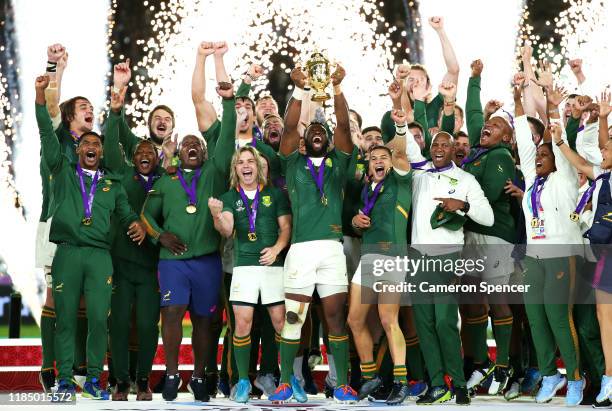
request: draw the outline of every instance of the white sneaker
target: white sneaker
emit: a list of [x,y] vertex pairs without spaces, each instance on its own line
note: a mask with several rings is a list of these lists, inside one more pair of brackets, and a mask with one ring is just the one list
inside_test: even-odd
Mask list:
[[521,395],[520,388],[520,384],[516,381],[512,383],[510,387],[504,395],[504,398],[508,401],[510,401],[517,398]]
[[82,390],[85,383],[87,377],[82,375],[74,375],[73,379],[76,385]]
[[274,375],[269,373],[267,374],[258,374],[253,384],[264,393],[268,397],[275,393],[276,388]]

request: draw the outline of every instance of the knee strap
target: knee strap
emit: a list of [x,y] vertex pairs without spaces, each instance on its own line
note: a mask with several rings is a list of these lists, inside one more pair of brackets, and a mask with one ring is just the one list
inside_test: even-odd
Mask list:
[[300,302],[293,300],[286,299],[285,302],[286,313],[285,318],[285,323],[281,335],[283,338],[295,340],[300,339],[301,333],[301,329],[306,317],[310,303]]

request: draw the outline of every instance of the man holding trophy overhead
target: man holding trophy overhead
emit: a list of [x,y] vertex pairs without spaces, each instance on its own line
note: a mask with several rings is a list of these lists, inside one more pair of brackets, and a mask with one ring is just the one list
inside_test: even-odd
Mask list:
[[[307,70],[297,65],[290,74],[295,86],[294,93],[288,104],[279,155],[286,171],[286,180],[292,208],[293,224],[291,247],[286,257],[284,275],[286,319],[281,335],[280,349],[281,361],[281,374],[280,385],[269,399],[278,404],[294,398],[299,402],[307,402],[307,396],[298,381],[292,374],[293,360],[299,348],[301,330],[316,286],[329,329],[330,348],[334,355],[337,377],[337,386],[334,391],[334,397],[337,402],[357,402],[358,395],[347,383],[349,344],[345,310],[348,286],[346,264],[341,242],[342,234],[342,214],[343,188],[348,164],[353,148],[350,133],[348,105],[342,92],[340,85],[346,74],[344,68],[339,65],[331,76],[329,61],[319,53],[315,52],[306,64]],[[298,130],[302,101],[310,96],[310,85],[316,90],[312,100],[322,101],[328,98],[324,90],[331,81],[334,91],[334,109],[337,122],[333,138],[334,148],[330,149],[330,136],[324,124],[314,121],[307,126],[304,132],[306,154],[302,155],[298,150],[300,136]]]

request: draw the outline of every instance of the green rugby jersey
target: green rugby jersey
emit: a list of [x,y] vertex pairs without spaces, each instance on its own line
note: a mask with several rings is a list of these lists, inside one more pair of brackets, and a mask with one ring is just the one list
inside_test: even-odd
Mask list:
[[[264,186],[261,190],[259,196],[259,203],[256,217],[255,228],[257,239],[253,241],[248,240],[248,234],[250,230],[246,207],[252,207],[254,200],[248,199],[248,204],[245,205],[237,189],[231,189],[219,198],[223,203],[223,210],[233,214],[234,222],[234,266],[260,266],[259,259],[263,249],[274,245],[278,238],[279,232],[278,217],[291,214],[287,198],[279,189],[271,186]],[[283,266],[284,258],[281,252],[273,266]]]
[[[129,224],[138,220],[138,216],[133,212],[128,202],[126,193],[118,177],[107,172],[98,181],[91,209],[91,225],[83,225],[84,210],[80,184],[75,165],[69,158],[62,153],[62,147],[53,129],[51,119],[45,106],[36,105],[36,117],[40,134],[43,160],[53,179],[53,183],[51,187],[53,200],[50,205],[49,216],[53,218],[51,225],[49,240],[57,244],[68,244],[81,247],[85,246],[110,249],[111,243],[111,216],[115,216],[126,231]],[[88,194],[92,183],[92,178],[88,175],[84,175],[83,180]]]
[[[379,194],[376,202],[370,213],[371,224],[368,229],[363,230],[362,239],[364,245],[376,245],[380,247],[382,251],[388,250],[393,245],[403,245],[407,244],[407,236],[408,216],[411,208],[412,196],[412,171],[402,176],[392,169],[387,176],[384,181],[383,187]],[[372,195],[373,188],[370,183],[367,192],[368,197]],[[360,201],[361,209],[365,205],[363,196]]]
[[[121,182],[127,194],[129,204],[135,212],[140,212],[147,196],[147,192],[134,165],[127,163],[119,143],[119,124],[121,120],[121,115],[111,111],[108,116],[104,141],[104,154],[108,168],[121,177]],[[117,219],[112,219],[112,227],[111,232],[112,242],[111,253],[112,257],[136,263],[143,267],[152,268],[157,267],[159,255],[159,247],[148,240],[139,245],[131,240]],[[149,177],[155,181],[166,172],[159,164]]]
[[[286,156],[280,155],[282,166],[285,171],[287,186],[293,215],[292,234],[292,243],[297,243],[316,240],[338,240],[342,238],[342,211],[344,195],[344,188],[348,166],[351,155],[334,148],[330,151],[322,164],[325,168],[324,173],[324,192],[327,199],[327,205],[323,205],[319,191],[307,165],[306,156],[300,154],[297,150]],[[314,167],[318,173],[319,167]]]
[[363,186],[364,177],[367,173],[368,163],[356,145],[354,146],[349,163],[346,180],[345,193],[342,214],[343,235],[354,237],[358,236],[352,226],[352,219],[358,210],[360,199],[361,190]]
[[[187,212],[186,208],[189,203],[189,198],[182,186],[177,174],[165,174],[156,181],[145,202],[141,216],[147,227],[147,232],[156,244],[161,233],[168,231],[178,236],[187,246],[187,251],[182,255],[175,255],[163,246],[160,252],[160,259],[189,259],[218,251],[220,243],[220,235],[215,229],[208,205],[208,198],[217,197],[226,191],[231,158],[235,150],[234,143],[235,139],[236,115],[234,107],[234,98],[223,100],[223,112],[221,126],[221,134],[212,156],[204,162],[201,168],[201,174],[196,186],[197,210],[191,214]],[[189,187],[196,171],[182,170]]]

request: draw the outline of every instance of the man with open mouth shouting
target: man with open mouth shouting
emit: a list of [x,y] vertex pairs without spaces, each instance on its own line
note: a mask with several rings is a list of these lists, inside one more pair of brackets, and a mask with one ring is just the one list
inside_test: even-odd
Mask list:
[[[112,400],[127,400],[130,389],[130,382],[128,351],[132,321],[126,321],[126,313],[130,313],[135,306],[135,320],[134,325],[138,338],[138,352],[129,354],[137,356],[137,373],[135,380],[137,387],[137,400],[152,400],[152,394],[149,388],[149,377],[158,342],[159,300],[159,287],[157,279],[157,267],[159,255],[159,246],[146,242],[137,247],[118,229],[117,222],[113,221],[113,243],[111,251],[114,269],[110,324],[110,348],[112,355],[113,373],[117,383],[112,394]],[[129,203],[134,210],[141,210],[150,189],[164,171],[160,166],[156,147],[152,140],[141,140],[133,152],[131,167],[125,160],[119,144],[119,128],[121,109],[127,87],[118,93],[111,92],[111,108],[107,122],[104,146],[107,167],[122,176],[121,182],[127,193]]]
[[[173,144],[172,136],[175,125],[175,118],[173,110],[169,107],[165,105],[158,105],[153,108],[149,114],[147,122],[149,130],[149,135],[145,138],[150,140],[154,145],[164,168],[172,165],[172,158],[174,155],[175,144]],[[119,138],[125,152],[128,161],[133,161],[133,156],[136,150],[136,146],[139,145],[142,139],[136,136],[131,130],[125,118],[125,110],[122,108],[120,112],[119,131]],[[131,78],[130,58],[125,61],[115,65],[113,69],[113,81],[112,92],[119,95],[128,85]]]
[[[433,136],[429,150],[432,161],[427,162],[412,134],[408,133],[406,150],[411,163],[420,170],[413,172],[413,206],[412,243],[414,248],[426,262],[425,266],[434,265],[439,261],[453,261],[457,259],[464,243],[463,223],[467,217],[484,226],[492,226],[494,219],[493,211],[479,184],[473,176],[457,167],[453,162],[455,148],[452,135],[445,132],[440,132]],[[417,331],[421,347],[428,347],[422,351],[431,381],[431,386],[424,397],[418,400],[416,404],[435,404],[449,401],[453,395],[446,385],[444,379],[445,373],[452,377],[457,404],[468,405],[470,401],[463,372],[458,324],[458,305],[455,293],[425,293],[413,295],[413,307]],[[454,270],[439,269],[417,272],[413,278],[419,283],[426,281],[432,284],[447,285],[458,281]]]
[[163,175],[153,186],[145,203],[141,216],[151,237],[162,246],[158,268],[161,299],[162,336],[166,358],[167,375],[162,394],[164,399],[170,401],[175,399],[181,382],[178,370],[178,357],[182,334],[182,318],[188,308],[193,326],[192,342],[194,357],[194,371],[187,386],[197,401],[208,401],[209,397],[204,382],[204,369],[209,345],[217,342],[211,340],[211,318],[216,314],[222,273],[219,251],[220,237],[213,224],[213,219],[208,208],[208,198],[218,196],[225,191],[231,157],[234,151],[236,116],[233,88],[225,89],[217,88],[217,92],[223,99],[223,113],[220,138],[210,159],[205,159],[204,141],[199,137],[189,134],[182,139],[179,149],[180,165],[175,173]]
[[[353,217],[352,226],[363,233],[363,243],[366,248],[365,252],[378,258],[405,255],[407,251],[407,227],[412,195],[410,166],[406,157],[405,138],[407,130],[406,114],[400,110],[394,110],[391,115],[396,124],[396,137],[390,144],[398,144],[394,151],[385,146],[372,146],[369,150],[369,162],[368,177],[363,186],[359,212]],[[406,343],[398,322],[401,294],[395,293],[373,295],[371,289],[373,276],[369,276],[369,281],[362,281],[362,264],[361,261],[352,279],[348,320],[360,358],[362,374],[364,382],[359,392],[359,398],[365,398],[382,385],[382,379],[376,375],[376,364],[374,360],[372,335],[366,324],[368,310],[375,303],[388,340],[394,365],[393,369],[394,381],[393,387],[386,404],[393,405],[401,404],[408,396],[410,392],[407,382],[406,357]],[[403,272],[396,276],[392,274],[380,279],[389,282],[402,282],[406,276]]]
[[261,304],[266,307],[277,335],[281,332],[284,321],[283,257],[281,251],[289,244],[291,229],[291,217],[287,197],[278,189],[268,184],[263,173],[263,160],[257,150],[247,145],[237,150],[232,159],[230,183],[231,189],[219,199],[209,199],[209,207],[215,220],[215,228],[225,237],[234,236],[234,263],[229,299],[233,308],[235,320],[235,328],[233,332],[233,350],[238,370],[239,378],[233,399],[238,402],[247,403],[251,389],[248,372],[251,353],[251,331],[255,306],[261,297]]
[[77,313],[82,289],[87,303],[88,334],[87,339],[87,375],[82,396],[97,399],[108,399],[108,393],[100,388],[100,382],[107,342],[107,322],[111,301],[112,279],[113,268],[109,250],[111,246],[111,216],[115,217],[123,227],[128,229],[127,233],[131,240],[142,244],[145,234],[144,228],[129,205],[125,191],[116,177],[100,168],[103,150],[101,136],[91,131],[80,136],[76,152],[78,159],[76,166],[61,154],[61,146],[53,129],[51,119],[45,105],[45,89],[49,81],[47,75],[36,78],[36,114],[41,140],[43,159],[53,178],[50,214],[53,218],[50,233],[50,240],[59,245],[53,260],[53,290],[57,313],[56,352],[59,384],[57,392],[74,394],[73,371]]
[[334,133],[334,148],[329,150],[330,140],[323,123],[311,122],[304,132],[306,156],[298,152],[299,138],[298,125],[307,76],[301,67],[294,68],[291,77],[296,87],[288,106],[280,149],[281,160],[286,165],[286,177],[293,217],[292,244],[285,262],[285,275],[284,279],[286,318],[281,335],[281,378],[279,387],[269,399],[275,402],[284,402],[293,397],[301,403],[308,399],[302,387],[292,373],[293,361],[300,344],[300,332],[316,287],[328,325],[330,346],[334,356],[337,374],[337,386],[334,391],[334,398],[338,401],[357,402],[357,393],[347,384],[348,362],[348,337],[345,326],[345,306],[347,298],[347,280],[346,263],[341,242],[342,234],[342,194],[348,164],[353,148],[350,133],[348,106],[340,85],[345,75],[344,69],[339,64],[331,77],[334,88],[334,107],[337,123]]
[[[508,284],[511,275],[514,271],[514,261],[511,255],[516,238],[516,227],[511,211],[512,197],[504,191],[508,180],[515,181],[515,165],[510,144],[513,136],[513,118],[501,110],[501,105],[493,101],[486,104],[485,111],[492,116],[486,120],[480,100],[480,81],[483,65],[479,59],[471,64],[472,75],[469,80],[466,107],[469,144],[472,148],[469,155],[463,159],[460,167],[474,176],[481,186],[494,212],[495,219],[493,226],[485,226],[470,219],[465,224],[466,235],[465,240],[467,254],[474,257],[485,254],[487,258],[485,271],[475,277],[467,277],[477,284],[482,281],[492,284]],[[493,373],[493,380],[488,390],[489,395],[502,394],[506,388],[513,371],[509,366],[509,357],[513,319],[513,315],[509,305],[502,295],[497,296],[495,301],[488,301],[485,295],[480,295],[473,303],[464,305],[465,329],[471,343],[475,368],[467,383],[468,390],[474,391]],[[489,318],[486,302],[493,315],[493,327],[497,350],[495,364],[489,359],[487,343],[487,329]]]

